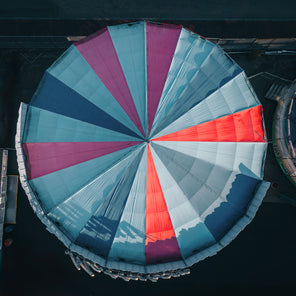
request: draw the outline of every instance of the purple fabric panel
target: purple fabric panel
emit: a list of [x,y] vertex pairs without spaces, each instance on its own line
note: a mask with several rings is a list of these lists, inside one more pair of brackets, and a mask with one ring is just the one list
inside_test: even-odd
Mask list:
[[164,240],[159,240],[155,242],[150,242],[145,246],[145,250],[146,264],[155,264],[159,263],[175,261],[182,260],[178,243],[176,237],[172,237],[172,238]]
[[149,133],[151,128],[158,105],[172,60],[179,37],[182,27],[173,25],[163,25],[148,23],[146,25],[147,58],[147,75],[148,109],[148,115]]
[[26,164],[28,180],[32,179],[57,171],[95,158],[132,146],[142,142],[57,142],[55,143],[23,143],[23,150],[26,157]]
[[104,84],[106,87],[132,120],[142,134],[144,134],[137,111],[125,78],[118,58],[108,29],[104,29],[80,41],[75,43],[76,47],[87,62]]

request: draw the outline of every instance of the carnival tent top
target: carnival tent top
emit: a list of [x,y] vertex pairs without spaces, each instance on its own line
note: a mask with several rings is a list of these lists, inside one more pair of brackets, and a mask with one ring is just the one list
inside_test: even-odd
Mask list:
[[114,277],[139,279],[179,276],[180,271],[207,257],[215,254],[230,242],[253,218],[270,184],[262,180],[267,145],[262,116],[262,108],[244,72],[221,48],[202,37],[179,26],[142,22],[108,27],[72,45],[45,73],[40,84],[29,105],[21,104],[16,139],[20,177],[33,209],[44,224],[63,242],[77,267],[81,266],[91,274],[91,270],[104,271]]

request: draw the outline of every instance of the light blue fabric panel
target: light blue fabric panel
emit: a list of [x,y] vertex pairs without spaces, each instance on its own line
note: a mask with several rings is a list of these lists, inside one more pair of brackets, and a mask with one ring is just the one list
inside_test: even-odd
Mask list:
[[[198,251],[202,250],[216,242],[213,236],[204,224],[195,208],[192,205],[189,199],[182,190],[152,147],[151,150],[161,186],[165,199],[178,243],[183,258],[187,258]],[[167,159],[161,158],[165,161]],[[156,145],[153,145],[157,149]]]
[[240,111],[260,104],[253,91],[251,91],[244,72],[242,72],[231,80],[229,81],[214,92],[185,114],[172,123],[155,136],[156,137],[162,136],[171,133],[208,121]]
[[109,32],[114,46],[119,60],[130,91],[138,113],[144,131],[147,131],[146,96],[146,79],[145,62],[146,58],[145,33],[145,23],[141,22],[142,23],[126,24],[108,27]]
[[242,69],[227,55],[217,46],[215,46],[188,83],[186,88],[183,91],[169,111],[163,118],[161,122],[157,122],[152,135],[156,134],[164,128],[204,100],[240,73],[242,72]]
[[142,148],[127,168],[122,176],[102,202],[96,211],[86,224],[79,234],[75,241],[75,243],[92,251],[96,254],[106,259],[107,258],[123,212],[140,162],[143,152]]
[[[262,179],[263,177],[263,163],[265,156],[265,152],[267,148],[267,143],[262,143],[230,142],[188,142],[160,141],[156,141],[152,143],[174,150],[192,157],[197,158],[215,165],[225,168],[226,170],[240,172],[251,177]],[[245,166],[248,170],[244,170]]]
[[159,145],[153,142],[153,147],[156,153],[165,165],[167,169],[183,192],[186,197],[190,200],[194,199],[193,207],[195,208],[198,216],[201,216],[206,209],[216,200],[223,189],[223,185],[227,180],[231,173],[232,172],[221,169],[225,174],[221,176],[221,180],[215,179],[216,175],[211,176],[217,169],[214,164],[198,159]]
[[58,222],[62,227],[70,235],[73,240],[75,240],[81,230],[94,213],[98,208],[104,199],[116,185],[126,169],[135,158],[139,151],[139,147],[134,153],[129,155],[125,158],[103,173],[91,182],[69,197],[63,202],[49,212],[48,215],[52,220]]
[[29,106],[28,110],[23,142],[26,143],[51,142],[82,142],[105,141],[139,141],[139,139],[98,126],[71,118],[52,112],[35,107]]
[[76,47],[73,44],[47,71],[53,76],[71,88],[85,98],[114,118],[115,118],[127,127],[136,133],[141,136],[141,134],[131,120],[99,78],[80,53]]
[[[207,221],[210,226],[211,233],[217,238],[221,238],[221,235],[229,230],[229,226],[235,223],[243,215],[248,203],[252,197],[253,191],[259,180],[242,174],[239,172],[233,172],[221,167],[200,159],[195,158],[162,146],[153,143],[154,150],[184,194],[187,198],[203,222],[206,220],[209,215],[214,216],[212,213],[219,210],[220,214],[225,218],[225,224],[223,224],[223,220],[216,218],[216,223],[214,218],[209,218]],[[244,189],[241,193],[239,190],[240,185]],[[243,170],[248,170],[245,166]]]
[[110,260],[126,262],[138,264],[145,264],[145,232],[146,210],[146,188],[147,166],[147,149],[146,147],[140,163],[131,189],[127,201],[124,211],[113,242],[108,258]]
[[184,90],[204,61],[211,52],[215,45],[207,40],[202,38],[198,35],[183,28],[181,31],[174,55],[163,91],[154,120],[152,131],[154,130],[154,125],[157,125],[167,113],[174,104]]
[[33,190],[38,193],[38,197],[41,201],[45,211],[48,212],[54,207],[58,205],[68,198],[108,169],[120,161],[138,148],[138,144],[131,147],[108,154],[73,166],[49,174],[30,180],[29,182]]

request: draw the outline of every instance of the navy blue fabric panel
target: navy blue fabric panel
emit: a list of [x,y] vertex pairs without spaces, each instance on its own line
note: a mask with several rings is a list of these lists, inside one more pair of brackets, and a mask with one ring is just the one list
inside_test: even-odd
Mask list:
[[139,136],[92,103],[47,72],[46,72],[43,77],[41,82],[30,104],[30,105],[53,112],[72,118],[93,124],[101,127],[119,132],[139,138]]
[[120,220],[136,174],[143,152],[141,152],[126,170],[124,174],[116,185],[111,191],[94,214],[81,231],[75,242],[77,244],[88,249],[97,254],[105,258],[107,258],[113,242]]
[[227,196],[227,201],[231,204],[237,209],[244,213],[247,211],[247,208],[249,204],[253,198],[258,184],[261,183],[261,180],[245,175],[241,174],[237,174],[234,181],[230,184],[228,185],[230,188],[229,194]]
[[248,206],[250,202],[254,196],[257,186],[261,181],[242,174],[237,174],[233,182],[225,185],[229,187],[229,193],[226,197],[227,201],[221,203],[214,211],[214,212],[207,216],[205,220],[205,223],[208,228],[217,241],[221,239],[234,225],[246,212]]

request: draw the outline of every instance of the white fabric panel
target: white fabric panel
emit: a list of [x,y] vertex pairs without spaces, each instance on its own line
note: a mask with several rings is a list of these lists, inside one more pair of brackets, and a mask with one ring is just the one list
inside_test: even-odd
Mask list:
[[[174,150],[199,159],[203,160],[224,168],[230,171],[240,172],[251,177],[262,179],[263,175],[262,169],[263,165],[262,160],[264,157],[267,146],[267,143],[227,142],[185,142],[177,141],[155,141],[154,143],[161,146]],[[251,171],[244,170],[243,166],[247,167]]]
[[[188,85],[190,81],[196,72],[210,53],[215,45],[207,40],[183,28],[181,32],[171,64],[170,68],[160,101],[158,107],[154,121],[154,125],[162,120],[162,119],[174,104],[182,92]],[[152,128],[153,133],[154,128]]]
[[203,222],[199,214],[190,202],[190,197],[185,196],[185,194],[178,185],[175,179],[170,174],[152,147],[151,146],[151,151],[161,186],[176,236],[182,256],[185,258],[195,252],[199,249],[203,249],[217,242]]
[[183,225],[190,224],[197,224],[201,222],[201,220],[198,214],[192,206],[187,198],[179,187],[175,180],[170,175],[170,174],[158,156],[155,152],[153,146],[151,146],[151,151],[156,169],[158,176],[168,209],[175,232],[176,236],[177,236]]
[[155,138],[181,130],[192,126],[224,116],[252,107],[259,105],[258,101],[254,94],[246,83],[247,80],[244,71],[236,76],[194,107],[169,125],[156,135],[152,136]]

